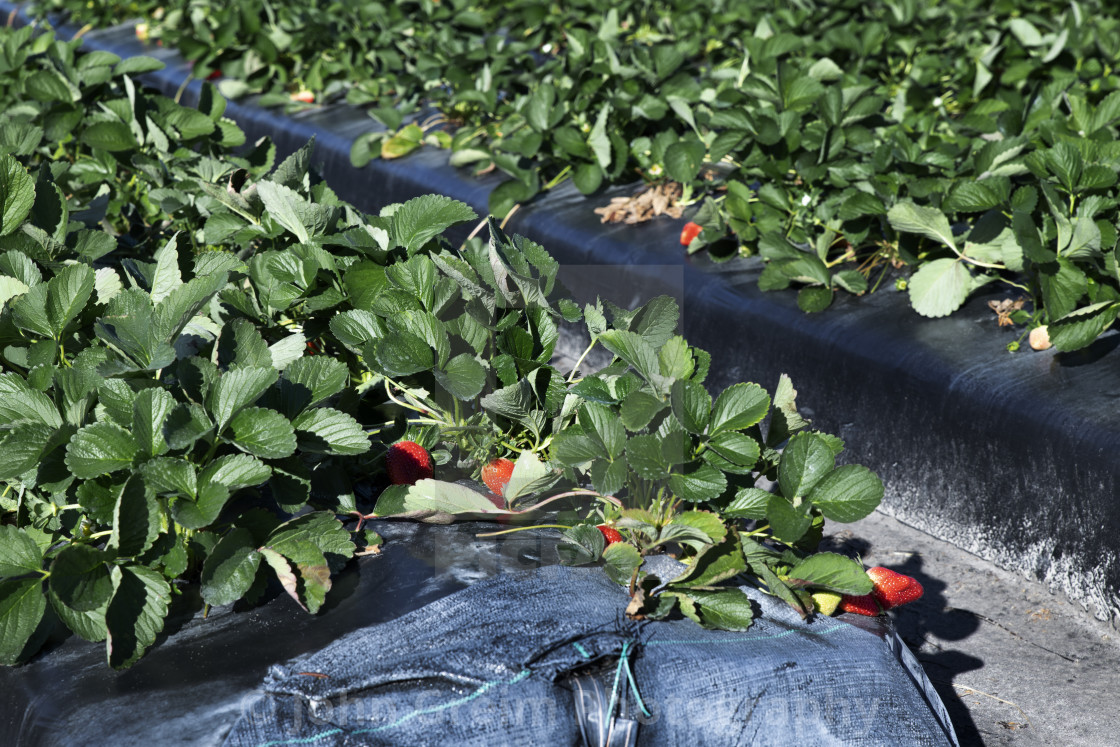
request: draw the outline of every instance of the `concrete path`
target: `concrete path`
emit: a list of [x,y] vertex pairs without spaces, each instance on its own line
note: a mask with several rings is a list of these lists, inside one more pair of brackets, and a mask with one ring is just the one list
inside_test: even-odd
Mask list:
[[921,662],[949,710],[962,746],[1046,745],[1110,747],[1120,744],[1120,633],[1044,587],[1002,569],[878,512],[854,525],[830,524],[826,544],[839,551],[857,551],[868,566],[882,565],[918,578],[926,590],[922,600],[892,612],[900,635]]

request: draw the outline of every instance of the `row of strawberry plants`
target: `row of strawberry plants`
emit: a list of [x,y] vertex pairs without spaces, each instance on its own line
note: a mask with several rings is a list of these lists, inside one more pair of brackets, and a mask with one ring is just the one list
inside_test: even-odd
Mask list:
[[[651,183],[671,179],[684,184],[685,200],[706,198],[695,220],[704,230],[689,242],[689,252],[708,248],[716,259],[757,252],[769,264],[759,284],[768,291],[796,286],[802,309],[820,312],[842,291],[860,294],[879,286],[894,266],[913,273],[895,280],[919,314],[936,317],[955,312],[977,289],[996,281],[1032,303],[1008,315],[1007,321],[1048,327],[1053,344],[1065,351],[1085,346],[1111,326],[1120,310],[1120,272],[1118,268],[1115,123],[1120,116],[1114,31],[1120,18],[1097,2],[1022,6],[1018,3],[812,2],[775,12],[767,3],[705,4],[624,2],[604,13],[592,4],[492,3],[268,3],[259,8],[226,9],[193,0],[137,6],[52,0],[36,7],[68,10],[79,22],[112,22],[147,10],[153,35],[181,49],[201,75],[223,74],[226,93],[261,92],[263,105],[290,102],[289,93],[308,86],[320,96],[365,105],[389,130],[357,139],[352,156],[357,166],[376,156],[399,157],[426,143],[450,148],[452,163],[482,170],[497,168],[512,177],[491,195],[491,211],[498,215],[569,175],[585,194],[637,174]],[[443,118],[404,124],[406,117],[435,108]]]
[[[866,595],[873,583],[857,561],[816,551],[826,519],[851,522],[873,511],[884,491],[878,478],[863,466],[835,466],[842,441],[807,428],[787,379],[771,397],[757,384],[732,384],[713,399],[705,387],[709,357],[675,333],[680,312],[672,298],[658,298],[635,310],[566,300],[556,287],[557,264],[542,247],[490,225],[490,238],[453,247],[441,236],[449,226],[478,219],[470,207],[429,195],[367,215],[342,202],[309,170],[310,144],[276,166],[251,162],[270,147],[260,142],[247,157],[229,154],[220,95],[209,90],[199,112],[140,89],[129,73],[153,62],[76,54],[72,44],[4,29],[0,41],[25,72],[14,98],[35,90],[23,112],[27,147],[0,155],[0,627],[0,663],[23,661],[60,627],[106,646],[110,666],[130,666],[155,642],[183,583],[197,583],[207,604],[254,603],[275,583],[310,613],[318,610],[343,564],[381,542],[364,524],[370,518],[526,520],[549,507],[549,525],[563,527],[562,558],[569,563],[597,561],[632,590],[631,614],[660,618],[679,612],[710,628],[743,629],[751,624],[751,604],[729,581],[750,579],[807,615],[815,608],[810,593]],[[398,443],[412,443],[434,457],[433,471],[365,498],[361,486],[385,486],[385,455]],[[557,370],[551,360],[565,327],[612,354],[609,366],[594,372]],[[671,549],[689,564],[679,578],[657,580],[640,569],[642,556]],[[515,464],[494,496],[475,482],[497,457]],[[186,146],[170,148],[168,113],[203,130]],[[39,125],[56,113],[76,112],[66,131]],[[93,171],[97,180],[66,179]]]

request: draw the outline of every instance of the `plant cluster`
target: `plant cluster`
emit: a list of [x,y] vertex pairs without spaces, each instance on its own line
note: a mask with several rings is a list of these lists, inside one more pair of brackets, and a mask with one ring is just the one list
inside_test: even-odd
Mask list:
[[1032,302],[1007,318],[1033,327],[1052,324],[1050,339],[1062,351],[1083,347],[1111,326],[1120,311],[1116,123],[1120,116],[1116,42],[1120,16],[1100,1],[1023,3],[812,0],[776,11],[769,3],[618,2],[606,11],[594,3],[490,2],[271,2],[226,8],[194,0],[125,5],[101,0],[44,0],[40,11],[66,11],[76,22],[107,23],[150,12],[152,34],[183,51],[199,75],[221,74],[226,94],[260,93],[262,105],[284,103],[304,88],[368,108],[387,130],[358,138],[351,156],[357,166],[374,157],[397,158],[424,144],[450,148],[452,163],[511,176],[492,193],[490,211],[499,216],[567,177],[586,195],[613,181],[672,179],[684,184],[686,200],[705,198],[696,220],[705,229],[688,250],[708,249],[715,260],[756,252],[767,262],[762,289],[799,288],[799,305],[808,312],[826,309],[838,291],[860,294],[878,287],[892,268],[908,267],[913,276],[896,280],[920,315],[952,314],[978,287],[1001,281]]
[[[732,578],[749,578],[806,614],[813,610],[810,589],[861,595],[870,591],[870,581],[859,563],[832,553],[815,553],[826,518],[850,523],[876,508],[884,490],[876,475],[858,465],[835,466],[843,444],[837,438],[810,430],[796,411],[793,386],[783,378],[773,399],[757,384],[733,384],[713,399],[704,386],[710,357],[675,334],[680,310],[673,299],[661,296],[631,311],[601,301],[580,306],[566,299],[551,303],[558,266],[540,247],[522,238],[507,238],[491,218],[489,244],[470,243],[456,255],[448,251],[413,257],[403,264],[389,308],[343,312],[330,324],[338,339],[362,355],[372,377],[383,381],[387,395],[413,414],[417,444],[447,448],[475,477],[502,470],[498,494],[448,479],[423,479],[387,487],[378,498],[373,514],[442,522],[458,518],[517,518],[551,505],[562,507],[551,526],[564,529],[560,557],[571,565],[602,560],[609,575],[633,591],[629,613],[658,619],[678,611],[708,627],[743,630],[752,622],[750,601],[739,589],[720,584]],[[558,370],[551,362],[562,325],[578,325],[589,343],[580,361],[597,345],[609,351],[613,362],[594,373]],[[674,579],[660,579],[640,569],[644,555],[672,550],[689,563],[689,571]],[[377,338],[379,321],[397,333]],[[757,487],[763,477],[776,483],[771,492]],[[569,505],[590,502],[591,511]],[[609,529],[626,541],[613,542]],[[498,456],[513,465],[494,464]]]
[[[856,560],[816,551],[825,519],[851,522],[874,510],[884,489],[863,466],[836,466],[841,440],[815,431],[797,414],[791,382],[783,378],[772,400],[758,384],[733,384],[713,399],[705,387],[709,357],[677,335],[678,305],[664,296],[632,311],[601,302],[578,305],[557,288],[558,264],[543,248],[521,237],[508,238],[491,218],[490,237],[453,248],[442,235],[449,226],[478,219],[469,206],[429,195],[367,215],[342,202],[310,172],[310,144],[276,165],[267,141],[234,156],[239,130],[221,117],[226,99],[209,86],[197,111],[141,89],[131,75],[160,63],[75,53],[75,44],[4,29],[0,44],[12,66],[11,90],[33,102],[6,108],[14,138],[0,158],[0,661],[21,662],[59,628],[106,645],[110,666],[129,667],[155,642],[182,584],[197,582],[205,604],[254,603],[276,585],[311,613],[323,606],[334,572],[381,540],[362,525],[368,517],[517,520],[551,506],[565,563],[604,561],[607,572],[633,590],[630,614],[657,618],[678,611],[706,626],[743,630],[751,621],[751,604],[730,581],[751,580],[808,615],[815,589],[854,595],[870,593],[873,583]],[[559,371],[551,361],[565,326],[612,353],[606,369]],[[643,556],[668,550],[687,563],[686,573],[659,580],[640,569]],[[496,458],[508,458],[494,497],[476,483]],[[356,485],[392,483],[369,505]],[[392,453],[408,453],[410,473],[402,477]]]

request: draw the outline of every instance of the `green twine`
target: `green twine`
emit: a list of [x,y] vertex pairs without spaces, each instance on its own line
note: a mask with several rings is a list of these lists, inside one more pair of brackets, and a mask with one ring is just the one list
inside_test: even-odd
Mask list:
[[642,700],[637,687],[636,682],[628,663],[630,641],[624,641],[618,664],[616,668],[616,674],[611,693],[611,699],[607,711],[608,718],[613,715],[618,699],[622,673],[625,671],[630,688],[643,714],[647,716],[652,716]]

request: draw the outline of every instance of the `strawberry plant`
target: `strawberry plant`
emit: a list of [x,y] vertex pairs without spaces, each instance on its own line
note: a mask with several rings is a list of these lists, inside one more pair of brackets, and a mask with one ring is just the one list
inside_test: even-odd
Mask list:
[[[420,442],[448,449],[448,461],[474,476],[489,476],[495,450],[517,455],[497,507],[483,489],[452,480],[457,470],[444,468],[438,478],[385,488],[372,514],[444,522],[460,517],[521,519],[550,506],[567,525],[561,550],[565,563],[604,561],[611,576],[629,585],[634,596],[631,614],[663,618],[677,610],[708,626],[741,629],[750,624],[750,605],[742,592],[719,582],[748,576],[807,615],[813,609],[809,590],[868,594],[872,584],[858,563],[834,554],[814,554],[826,518],[851,522],[873,511],[882,496],[882,484],[866,467],[834,465],[843,445],[836,437],[806,430],[809,423],[797,414],[793,387],[783,378],[771,413],[771,397],[757,384],[734,384],[713,400],[704,387],[709,357],[674,333],[679,319],[675,301],[663,296],[634,311],[599,302],[580,308],[570,301],[550,302],[556,268],[541,248],[523,239],[506,237],[491,218],[489,245],[473,242],[457,253],[446,251],[414,257],[389,273],[394,302],[371,313],[344,312],[331,323],[336,335],[361,322],[366,334],[347,340],[369,368],[370,386],[381,386]],[[579,323],[593,346],[603,346],[615,359],[598,372],[560,371],[551,362],[560,326]],[[640,571],[641,557],[673,549],[694,567],[677,579],[657,579]],[[757,486],[764,477],[777,482],[773,493]],[[378,322],[397,333],[377,338]],[[668,590],[654,597],[650,591],[668,580]],[[764,434],[760,424],[770,414],[770,426]]]
[[[1083,347],[1113,325],[1118,312],[1116,157],[1111,146],[1120,109],[1114,37],[1120,16],[1100,1],[1019,3],[806,2],[777,11],[761,1],[721,5],[621,2],[606,10],[585,1],[547,9],[538,3],[268,3],[231,9],[191,0],[152,6],[48,0],[38,10],[71,12],[74,22],[110,23],[151,9],[149,34],[181,49],[200,78],[222,71],[221,88],[229,97],[259,92],[263,104],[299,107],[298,98],[366,105],[385,130],[358,137],[351,152],[354,164],[402,156],[426,144],[451,150],[451,163],[478,171],[498,170],[509,177],[491,196],[490,211],[499,216],[568,178],[586,195],[611,182],[672,180],[682,185],[684,202],[702,202],[694,221],[704,233],[687,241],[690,253],[707,249],[714,260],[755,253],[767,264],[759,285],[765,290],[797,288],[799,305],[807,312],[823,311],[839,292],[864,294],[901,269],[913,310],[931,318],[950,314],[988,283],[1002,284],[1031,303],[1007,320],[1033,328],[1053,324],[1053,345],[1063,351]],[[63,89],[37,73],[36,90]]]
[[[736,584],[753,582],[807,615],[814,609],[811,593],[869,594],[873,582],[855,560],[815,551],[826,519],[851,522],[874,510],[884,491],[877,477],[858,465],[835,466],[843,442],[808,428],[788,378],[770,395],[756,384],[734,383],[712,397],[706,386],[710,357],[676,334],[680,311],[672,298],[658,297],[637,309],[567,300],[557,282],[558,265],[543,247],[489,223],[489,236],[452,247],[441,235],[449,227],[478,217],[464,204],[432,194],[367,215],[344,203],[310,171],[310,144],[276,166],[267,142],[243,156],[230,155],[221,116],[224,100],[209,86],[198,111],[136,88],[127,72],[151,63],[80,57],[51,37],[4,32],[22,67],[72,83],[77,94],[25,111],[20,147],[0,155],[0,625],[0,663],[24,661],[60,626],[89,641],[105,641],[110,666],[129,667],[156,641],[183,583],[197,583],[206,604],[253,603],[273,584],[311,613],[323,606],[334,572],[380,539],[362,525],[373,516],[443,522],[460,518],[502,519],[518,527],[539,517],[562,529],[561,556],[569,564],[598,562],[631,592],[630,615],[657,619],[680,613],[706,626],[738,630],[751,625],[751,606]],[[641,568],[644,556],[670,551],[687,565],[679,577],[659,579]],[[570,370],[558,369],[554,353],[561,333],[588,339],[587,350]],[[174,148],[154,133],[195,123],[193,146]],[[60,111],[78,134],[52,138],[41,124]],[[606,367],[589,370],[583,363],[595,347],[610,354]],[[368,504],[356,483],[370,484],[385,488]],[[129,132],[128,146],[92,135]],[[86,106],[95,92],[110,97],[98,111]],[[77,71],[105,68],[85,79]]]
[[[4,629],[0,662],[23,660],[59,625],[90,641],[106,641],[109,664],[128,667],[154,642],[182,581],[197,581],[208,604],[258,599],[271,579],[311,613],[318,609],[331,585],[330,577],[353,553],[379,541],[374,533],[346,529],[337,517],[355,508],[348,475],[366,471],[358,458],[370,452],[370,438],[355,416],[368,404],[351,385],[351,369],[335,357],[305,355],[309,334],[325,331],[334,307],[377,295],[369,278],[391,260],[394,247],[416,252],[449,225],[474,213],[435,197],[400,206],[397,219],[362,216],[309,176],[306,147],[266,174],[242,171],[221,188],[187,171],[176,186],[207,196],[205,222],[169,215],[148,240],[138,244],[66,217],[83,196],[63,193],[52,178],[70,164],[31,152],[31,172],[10,154],[0,155],[3,219],[0,235],[0,388],[7,403],[0,408],[0,559],[0,615]],[[214,163],[209,173],[234,174],[241,162],[233,157]],[[156,251],[145,256],[153,237],[170,233]],[[336,341],[319,337],[320,350],[342,350]],[[120,174],[105,175],[110,190],[119,188]]]
[[[151,94],[136,84],[135,76],[164,67],[162,62],[141,56],[125,60],[106,52],[78,55],[79,41],[61,42],[51,32],[35,35],[29,26],[18,30],[5,29],[1,38],[4,54],[0,99],[4,104],[0,119],[0,152],[11,154],[26,166],[50,163],[52,168],[39,170],[38,213],[49,211],[55,222],[42,226],[57,244],[69,220],[77,220],[94,227],[104,219],[128,246],[145,245],[140,253],[150,255],[168,234],[169,221],[179,220],[178,228],[192,228],[182,238],[193,246],[201,246],[193,229],[201,229],[210,213],[209,200],[196,194],[195,181],[216,182],[227,180],[238,168],[258,177],[273,167],[274,150],[266,141],[244,158],[233,158],[231,150],[246,143],[244,133],[223,115],[227,101],[209,86],[198,109],[187,108],[164,96]],[[76,234],[69,239],[82,255],[96,260],[98,251],[108,251],[107,239],[98,234]],[[37,239],[50,255],[63,249]]]

